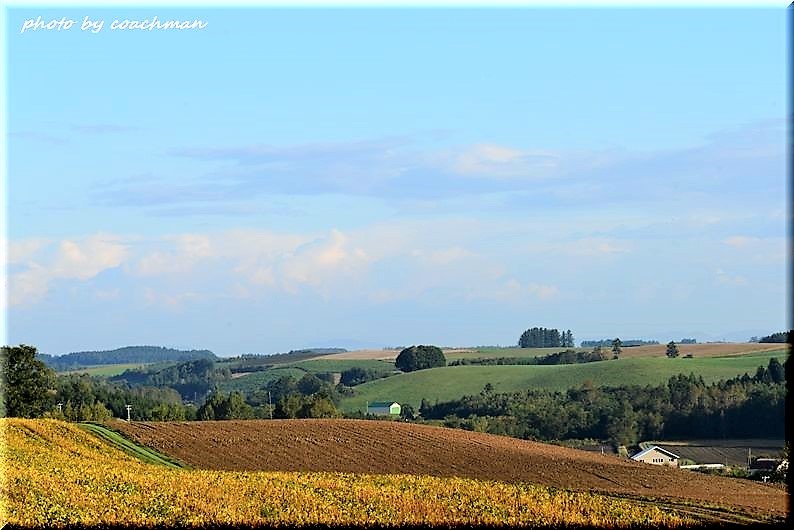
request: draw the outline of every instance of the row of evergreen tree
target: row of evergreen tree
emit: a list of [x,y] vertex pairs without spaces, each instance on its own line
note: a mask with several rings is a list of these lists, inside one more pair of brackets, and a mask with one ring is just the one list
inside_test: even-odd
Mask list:
[[555,328],[534,327],[524,331],[521,335],[518,342],[518,346],[522,348],[570,347],[574,347],[574,337],[570,329],[562,332]]

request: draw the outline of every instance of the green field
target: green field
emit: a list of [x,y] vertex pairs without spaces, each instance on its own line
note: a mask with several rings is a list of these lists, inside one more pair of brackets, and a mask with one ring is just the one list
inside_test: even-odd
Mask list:
[[274,367],[265,371],[253,372],[231,380],[222,382],[218,385],[220,390],[224,392],[239,391],[244,393],[253,391],[264,387],[271,381],[279,378],[289,376],[299,380],[307,373],[340,372],[355,367],[375,370],[382,373],[390,373],[395,371],[393,363],[376,360],[330,360],[318,359],[295,362],[288,365]]
[[122,363],[120,364],[111,364],[90,366],[62,372],[58,372],[59,375],[80,374],[84,373],[92,376],[109,377],[118,375],[129,369],[136,369],[147,365],[140,363]]
[[82,423],[77,425],[84,430],[89,432],[125,453],[146,463],[165,466],[171,468],[183,468],[188,467],[183,463],[167,456],[163,455],[152,449],[138,445],[116,432],[105,427],[92,423]]
[[613,386],[630,384],[643,385],[656,385],[665,383],[673,375],[692,372],[702,376],[706,384],[748,373],[752,376],[760,364],[766,366],[770,358],[776,357],[782,362],[786,355],[784,350],[773,352],[754,353],[740,356],[701,358],[632,358],[580,364],[545,366],[536,365],[486,366],[471,365],[430,369],[404,374],[366,383],[355,387],[356,395],[343,401],[341,405],[342,410],[348,412],[365,409],[367,401],[395,401],[409,404],[417,408],[424,397],[431,402],[448,400],[479,393],[487,383],[491,383],[497,392],[510,392],[533,388],[564,391],[569,388],[578,386],[588,380],[597,386]]
[[317,359],[298,362],[292,364],[289,366],[305,369],[313,373],[322,372],[341,372],[356,367],[374,370],[384,373],[390,373],[396,370],[393,362],[377,360],[346,360],[324,359]]
[[253,372],[244,376],[221,382],[218,385],[219,391],[226,392],[238,391],[244,393],[248,393],[260,389],[273,380],[288,376],[300,380],[309,370],[286,366],[288,367],[280,367],[258,372]]
[[493,358],[509,357],[512,358],[520,358],[539,357],[570,349],[577,351],[591,351],[592,348],[566,348],[562,347],[546,348],[526,348],[512,347],[508,348],[492,347],[479,347],[467,352],[457,351],[446,351],[445,356],[448,361],[460,359]]

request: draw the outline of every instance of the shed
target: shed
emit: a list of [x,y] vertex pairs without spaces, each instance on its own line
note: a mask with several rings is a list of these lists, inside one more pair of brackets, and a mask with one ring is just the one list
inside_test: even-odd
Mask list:
[[399,416],[401,412],[401,407],[400,403],[384,401],[385,402],[375,402],[367,404],[367,414]]
[[666,465],[678,467],[679,460],[679,456],[665,449],[655,445],[653,445],[637,453],[630,458],[633,460],[656,465]]

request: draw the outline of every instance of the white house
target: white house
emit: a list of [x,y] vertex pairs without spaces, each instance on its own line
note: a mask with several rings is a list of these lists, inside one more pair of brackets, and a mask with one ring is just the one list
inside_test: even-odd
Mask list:
[[367,414],[395,416],[399,416],[401,412],[401,404],[394,402],[374,402],[367,404]]
[[675,467],[678,467],[679,456],[665,449],[655,445],[653,445],[637,453],[630,458],[633,460],[656,465],[667,465]]

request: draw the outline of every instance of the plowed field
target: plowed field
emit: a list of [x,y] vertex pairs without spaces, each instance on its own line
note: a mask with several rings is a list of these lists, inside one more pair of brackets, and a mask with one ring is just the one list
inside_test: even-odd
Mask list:
[[784,491],[762,484],[743,480],[709,476],[694,472],[639,463],[624,459],[523,440],[466,431],[395,422],[354,420],[252,420],[242,421],[148,423],[115,421],[108,424],[135,441],[183,461],[196,468],[223,470],[320,471],[377,474],[414,474],[459,477],[538,484],[579,491],[595,491],[619,495],[661,498],[676,504],[693,503],[699,506],[715,505],[746,512],[780,516],[787,512],[787,497]]
[[[704,343],[700,344],[678,344],[681,356],[691,353],[694,357],[714,357],[738,355],[760,352],[782,350],[788,349],[788,344],[772,343]],[[538,348],[520,349],[516,348],[504,349],[492,349],[488,351],[480,351],[475,348],[448,348],[443,350],[448,359],[470,358],[542,356],[552,352],[560,351],[564,348]],[[335,360],[362,360],[373,359],[389,361],[394,361],[400,350],[356,350],[336,354],[324,355],[316,359]],[[666,344],[657,344],[633,347],[624,347],[621,354],[623,358],[644,357],[664,357],[666,353]],[[611,351],[611,347],[605,347],[607,351]],[[590,348],[583,348],[589,351]]]

